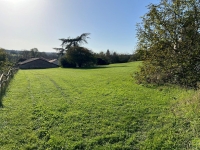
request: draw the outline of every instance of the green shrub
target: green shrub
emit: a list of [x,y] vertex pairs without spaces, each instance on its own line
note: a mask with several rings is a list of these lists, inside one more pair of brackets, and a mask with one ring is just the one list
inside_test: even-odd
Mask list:
[[72,68],[76,67],[76,64],[72,63],[71,63],[68,61],[66,56],[64,56],[60,59],[60,63],[63,68]]

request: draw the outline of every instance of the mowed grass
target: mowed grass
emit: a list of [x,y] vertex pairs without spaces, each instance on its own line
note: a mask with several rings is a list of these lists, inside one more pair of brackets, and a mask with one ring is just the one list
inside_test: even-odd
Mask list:
[[[67,150],[74,149],[98,149],[128,149],[132,150],[137,149],[187,149],[198,148],[199,136],[197,133],[198,121],[192,126],[191,122],[195,118],[185,109],[187,101],[195,92],[191,90],[186,90],[175,87],[164,86],[160,87],[151,86],[147,87],[136,84],[132,76],[138,69],[139,62],[134,63],[118,64],[106,66],[100,68],[86,69],[66,69],[60,68],[52,69],[30,70],[19,70],[10,84],[6,94],[3,99],[3,103],[4,107],[0,109],[0,149],[4,150],[31,149]],[[192,109],[187,105],[188,111]],[[197,106],[196,104],[191,106]]]

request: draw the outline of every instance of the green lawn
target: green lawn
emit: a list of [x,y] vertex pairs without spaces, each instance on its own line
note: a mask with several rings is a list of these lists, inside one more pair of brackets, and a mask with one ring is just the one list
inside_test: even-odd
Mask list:
[[[0,108],[0,149],[5,150],[32,149],[46,149],[50,150],[73,149],[128,149],[132,150],[137,149],[191,149],[200,147],[199,129],[200,125],[198,121],[199,116],[194,114],[199,111],[198,106],[194,100],[191,100],[192,95],[197,95],[197,92],[173,87],[155,87],[153,86],[145,87],[141,85],[137,85],[132,77],[140,62],[134,63],[118,64],[106,66],[101,68],[85,69],[66,69],[60,68],[52,69],[30,70],[19,70],[10,84],[3,101],[4,108]],[[195,106],[194,112],[192,111]]]

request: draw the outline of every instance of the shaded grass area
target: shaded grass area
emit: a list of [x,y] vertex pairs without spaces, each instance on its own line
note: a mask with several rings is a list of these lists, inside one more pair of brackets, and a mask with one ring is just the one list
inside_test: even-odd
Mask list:
[[[100,69],[62,69],[62,68],[38,70],[20,70],[12,81],[6,94],[3,100],[4,108],[0,108],[0,149],[91,149],[128,149],[132,150],[137,149],[191,149],[198,146],[199,138],[197,133],[199,129],[197,129],[198,123],[193,123],[193,129],[190,121],[194,120],[193,115],[187,110],[192,110],[190,105],[185,105],[184,101],[189,100],[195,92],[191,90],[187,91],[176,87],[146,87],[136,84],[132,76],[140,63],[135,63],[118,64],[106,66]],[[186,118],[185,113],[190,114]],[[195,107],[197,102],[194,102]]]

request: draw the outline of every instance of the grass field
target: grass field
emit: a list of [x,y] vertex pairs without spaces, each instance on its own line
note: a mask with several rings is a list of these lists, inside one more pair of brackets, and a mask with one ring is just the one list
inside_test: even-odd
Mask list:
[[12,150],[25,149],[29,150],[38,149],[59,150],[70,149],[122,149],[126,150],[147,149],[196,149],[200,148],[200,143],[199,132],[200,128],[199,115],[199,110],[198,92],[181,89],[177,87],[158,87],[152,86],[146,87],[136,84],[132,76],[140,63],[136,63],[118,64],[106,66],[101,68],[85,69],[65,69],[59,68],[53,69],[31,70],[19,70],[10,84],[6,94],[3,100],[4,107],[0,109],[0,149],[5,150]]

